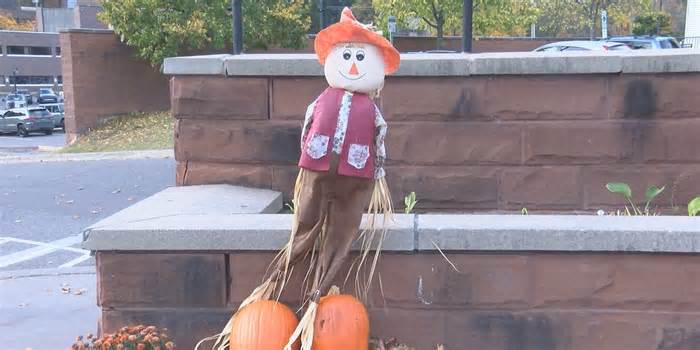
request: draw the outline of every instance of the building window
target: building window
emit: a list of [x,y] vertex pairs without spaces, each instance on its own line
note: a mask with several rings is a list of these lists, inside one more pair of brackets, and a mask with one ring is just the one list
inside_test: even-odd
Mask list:
[[34,76],[18,75],[16,76],[10,76],[9,83],[12,84],[23,85],[53,85],[53,76]]
[[51,51],[51,47],[44,47],[30,46],[29,49],[29,54],[32,55],[43,55],[50,56],[52,55]]
[[25,54],[24,50],[24,46],[7,46],[7,53],[11,55],[23,55]]
[[59,47],[55,47],[56,56],[61,56],[61,48]]

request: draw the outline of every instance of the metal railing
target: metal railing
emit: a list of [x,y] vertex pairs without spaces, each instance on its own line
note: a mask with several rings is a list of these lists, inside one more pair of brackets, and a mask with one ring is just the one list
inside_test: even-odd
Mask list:
[[700,48],[700,37],[685,37],[683,38],[678,38],[678,42],[679,42],[682,48]]

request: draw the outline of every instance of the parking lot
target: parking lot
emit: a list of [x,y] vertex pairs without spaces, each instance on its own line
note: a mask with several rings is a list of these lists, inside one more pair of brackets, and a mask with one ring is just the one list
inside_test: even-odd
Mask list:
[[51,149],[65,146],[65,134],[59,129],[55,129],[53,135],[34,134],[30,134],[30,136],[22,138],[14,134],[0,134],[0,153],[26,152],[37,151],[43,148],[47,148]]

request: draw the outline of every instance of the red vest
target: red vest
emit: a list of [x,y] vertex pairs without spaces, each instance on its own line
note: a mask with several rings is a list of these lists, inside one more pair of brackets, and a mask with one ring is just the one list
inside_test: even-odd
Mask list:
[[[354,93],[351,100],[346,132],[343,144],[337,171],[338,175],[366,178],[374,178],[375,140],[376,129],[375,122],[376,113],[374,103],[366,94]],[[345,89],[327,88],[319,97],[316,102],[310,127],[303,141],[303,146],[299,163],[299,167],[315,171],[328,171],[330,167],[330,155],[333,150],[333,143],[338,121],[341,102]]]

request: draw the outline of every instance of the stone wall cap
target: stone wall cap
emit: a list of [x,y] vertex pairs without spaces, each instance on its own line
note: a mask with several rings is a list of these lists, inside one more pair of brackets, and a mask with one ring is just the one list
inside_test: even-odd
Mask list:
[[193,186],[171,187],[157,193],[94,224],[88,230],[100,228],[125,228],[136,227],[140,224],[147,228],[153,227],[153,222],[167,225],[173,217],[186,217],[204,215],[248,214],[271,213],[279,213],[283,206],[282,194],[276,191],[228,185],[199,185]]
[[[389,251],[487,251],[510,252],[516,251],[692,253],[700,253],[700,226],[697,218],[660,216],[650,217],[581,216],[567,215],[535,215],[529,216],[505,215],[427,214],[396,214],[387,229],[383,249]],[[159,216],[137,221],[105,220],[85,230],[84,248],[95,251],[276,251],[282,248],[289,238],[292,222],[292,214],[188,214]],[[366,228],[368,217],[364,216],[362,228]]]
[[212,55],[186,56],[166,58],[163,65],[163,73],[167,75],[226,75],[225,65],[224,64],[226,59],[232,55],[224,54],[216,54]]
[[555,215],[510,216],[494,215],[420,215],[417,220],[418,240],[417,250],[437,250],[436,246],[443,250],[514,251],[572,251],[581,252],[590,251],[613,252],[658,252],[691,253],[700,252],[700,220],[691,217],[669,216],[589,216]]
[[113,30],[109,29],[101,29],[93,28],[95,29],[87,28],[66,28],[60,30],[59,33],[79,33],[100,34],[115,34]]
[[[470,54],[460,53],[403,53],[401,65],[395,76],[458,76],[481,75],[531,75],[554,74],[607,74],[632,73],[700,72],[700,51],[691,49],[671,49],[667,50],[640,50],[605,52],[518,52]],[[260,76],[323,76],[323,71],[314,54],[306,53],[297,54],[265,54],[219,55],[176,57],[166,59],[164,65],[164,73],[171,75],[193,75]]]
[[[154,217],[146,220],[130,221],[110,221],[94,225],[85,231],[83,248],[95,251],[153,251],[157,250],[174,251],[276,251],[282,248],[288,241],[292,226],[292,214],[204,214],[192,215],[185,214]],[[414,221],[412,215],[395,215],[392,222],[387,225],[386,237],[383,243],[383,249],[390,251],[414,251]],[[365,216],[361,229],[367,228],[368,220]],[[382,234],[383,230],[378,230],[374,242]],[[384,219],[381,215],[378,224]],[[354,248],[359,249],[359,242]]]

